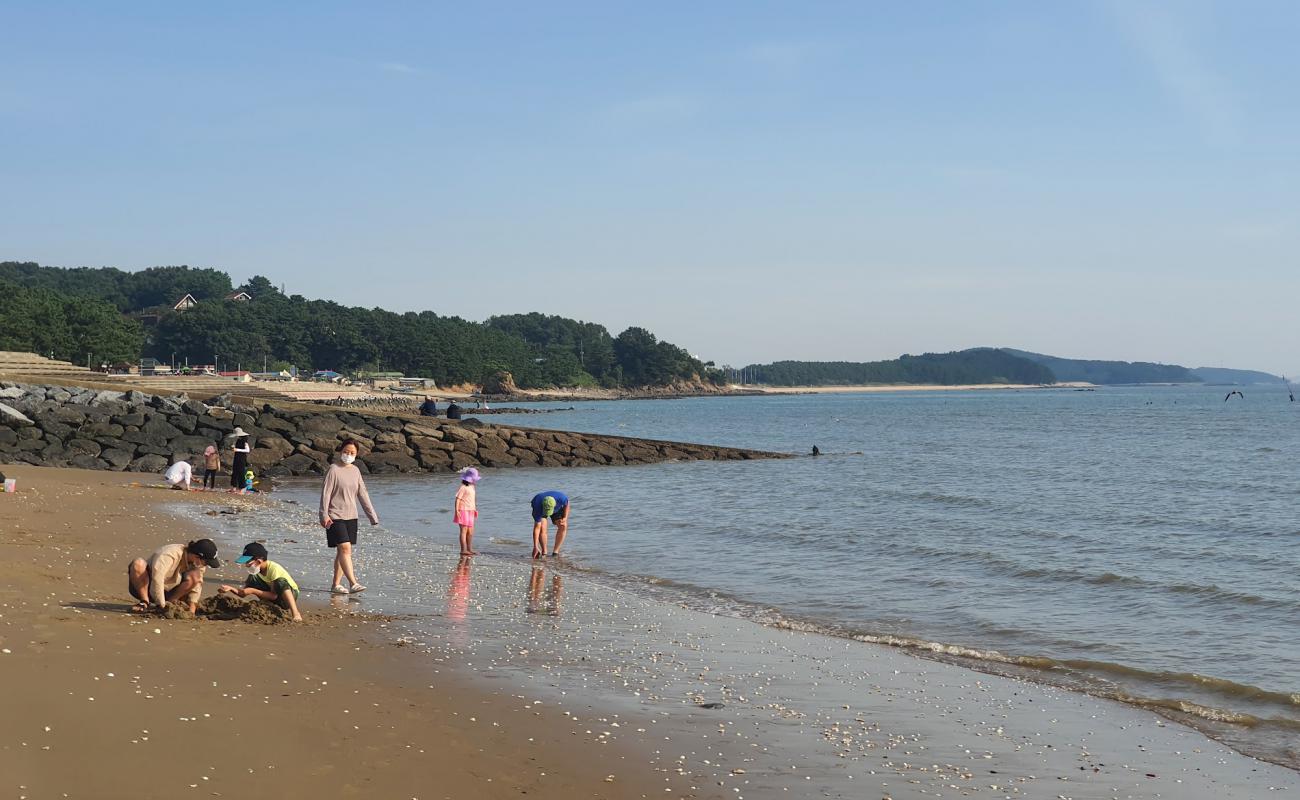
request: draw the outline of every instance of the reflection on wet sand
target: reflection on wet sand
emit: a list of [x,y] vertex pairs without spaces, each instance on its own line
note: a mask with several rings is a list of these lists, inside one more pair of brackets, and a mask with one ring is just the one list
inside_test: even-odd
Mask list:
[[446,615],[448,619],[459,622],[464,621],[467,616],[471,588],[470,579],[470,571],[473,558],[461,557],[453,573],[447,593],[447,608]]
[[545,570],[541,567],[534,566],[531,572],[529,588],[529,599],[527,607],[527,613],[560,616],[560,602],[563,585],[563,577],[557,573],[552,573],[550,585],[546,588],[545,577]]

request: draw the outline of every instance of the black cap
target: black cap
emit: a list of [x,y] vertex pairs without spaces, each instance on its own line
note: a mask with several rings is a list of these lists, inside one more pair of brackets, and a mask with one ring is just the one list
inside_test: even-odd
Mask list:
[[253,542],[246,545],[241,556],[235,560],[237,564],[245,564],[255,559],[268,560],[269,554],[265,546],[257,542]]
[[221,566],[220,562],[217,557],[217,547],[211,539],[200,539],[189,543],[187,547],[187,551],[203,559],[207,566],[217,568]]

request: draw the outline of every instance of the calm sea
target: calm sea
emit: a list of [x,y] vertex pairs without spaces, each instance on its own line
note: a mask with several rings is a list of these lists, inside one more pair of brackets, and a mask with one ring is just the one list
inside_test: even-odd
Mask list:
[[[790,460],[561,470],[487,470],[479,491],[479,545],[491,557],[527,557],[530,524],[527,503],[534,491],[567,490],[575,504],[564,567],[576,575],[709,611],[916,650],[918,654],[1060,684],[1142,705],[1210,728],[1227,741],[1295,767],[1300,764],[1300,408],[1279,389],[1246,388],[1244,400],[1215,387],[1137,388],[752,397],[588,403],[560,413],[485,417],[485,421],[806,453],[816,444],[824,455]],[[456,533],[449,520],[454,478],[370,479],[386,525],[454,549]],[[311,503],[312,487],[290,488],[285,495]]]

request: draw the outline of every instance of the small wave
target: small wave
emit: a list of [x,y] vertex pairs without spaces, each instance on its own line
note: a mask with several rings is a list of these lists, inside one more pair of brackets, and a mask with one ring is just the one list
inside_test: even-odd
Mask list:
[[983,498],[959,495],[952,495],[939,492],[923,491],[912,495],[915,499],[930,501],[957,507],[990,508],[994,506],[993,502]]

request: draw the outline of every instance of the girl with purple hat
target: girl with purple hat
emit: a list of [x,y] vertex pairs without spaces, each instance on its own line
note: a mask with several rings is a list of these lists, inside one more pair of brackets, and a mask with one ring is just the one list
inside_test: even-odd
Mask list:
[[476,485],[480,478],[479,472],[473,467],[469,467],[461,471],[461,484],[455,496],[455,507],[454,518],[455,524],[459,526],[460,554],[466,556],[478,554],[472,548],[472,538],[477,517],[476,500]]

